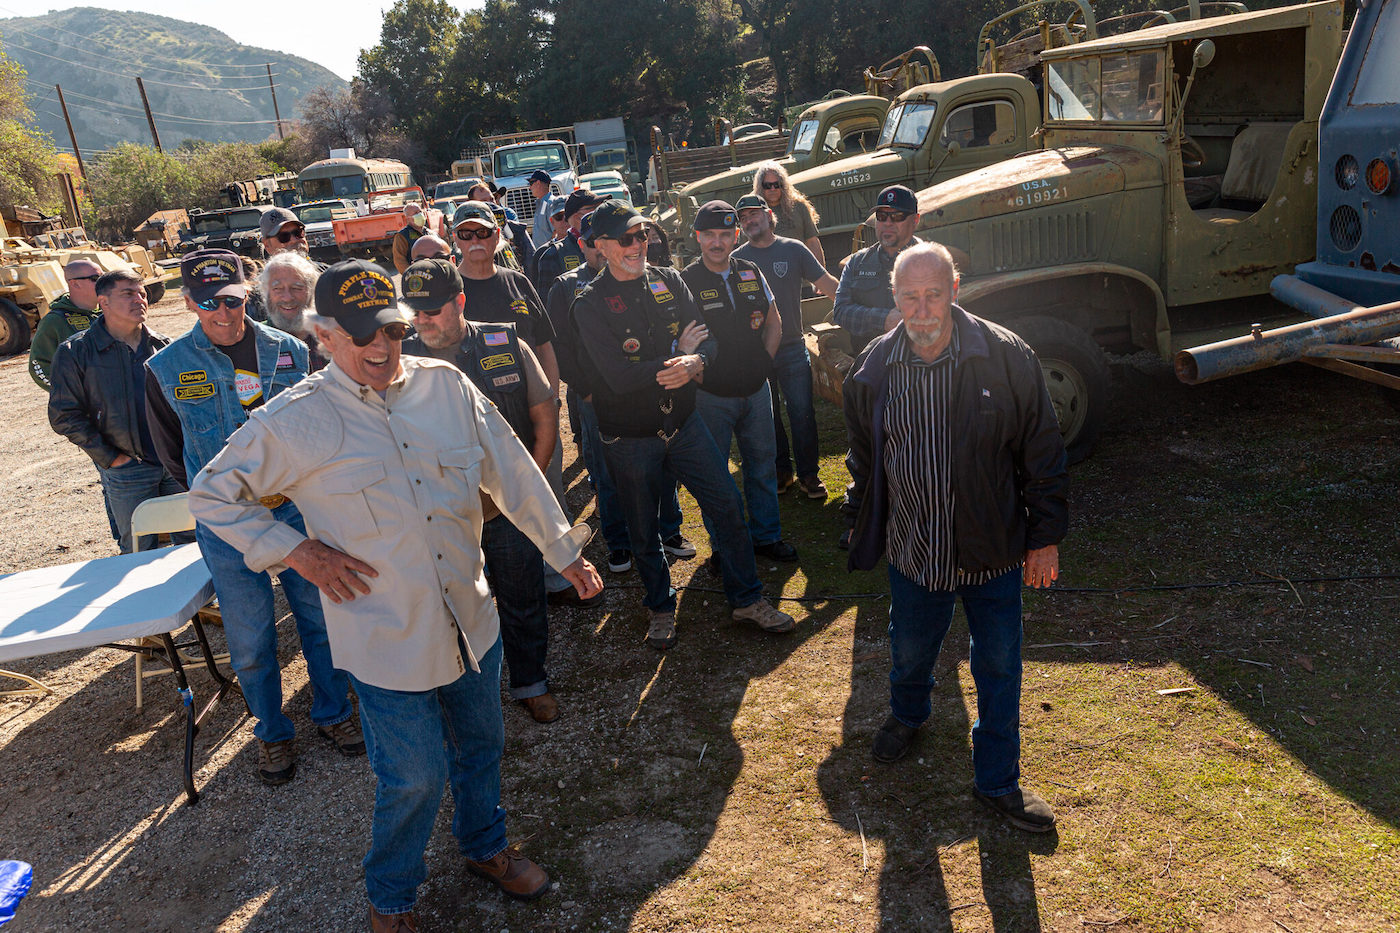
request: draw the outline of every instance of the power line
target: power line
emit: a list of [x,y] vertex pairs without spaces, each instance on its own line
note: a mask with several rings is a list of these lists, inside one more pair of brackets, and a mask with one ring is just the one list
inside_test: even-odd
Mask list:
[[[133,53],[110,42],[97,37],[78,33],[50,23],[46,27],[84,40],[84,41],[101,45],[118,52],[134,57]],[[220,68],[244,68],[248,69],[263,68],[272,63],[246,64],[229,63],[231,64],[216,66]],[[206,63],[191,59],[171,58],[171,62],[183,62],[207,67]],[[28,18],[18,11],[0,5],[0,9],[13,14],[17,17]],[[11,29],[25,31],[20,27],[11,25]]]
[[[263,89],[267,85],[256,85],[248,87],[229,88],[221,87],[205,87],[197,85],[179,84],[152,80],[147,83],[162,86],[204,91],[231,93],[238,93]],[[24,46],[14,46],[19,49],[33,54],[37,54],[66,64],[88,69],[119,78],[130,78],[132,75],[115,72],[95,66],[69,60]]]
[[[155,111],[151,111],[152,115],[179,122],[234,126],[241,125],[267,125],[276,124],[277,120],[237,121],[190,117]],[[142,108],[89,97],[70,90],[69,97],[82,97],[95,103],[74,102],[71,106],[89,109],[102,109],[98,105],[111,106],[127,109],[130,113],[120,115],[144,117],[146,111]]]
[[[191,78],[221,78],[250,79],[255,76],[246,74],[222,75],[211,70],[220,66],[207,66],[210,70],[202,71],[191,71],[187,69],[170,69],[146,63],[137,58],[134,53],[124,50],[115,49],[115,51],[121,51],[133,59],[132,67],[139,67],[143,69],[170,73],[179,76]],[[89,53],[91,49],[61,42],[21,27],[10,25],[7,31],[17,32],[63,49],[67,49],[81,53]],[[92,43],[102,43],[94,37],[87,40]],[[28,46],[21,45],[20,47],[33,52]],[[125,64],[120,61],[115,64]]]

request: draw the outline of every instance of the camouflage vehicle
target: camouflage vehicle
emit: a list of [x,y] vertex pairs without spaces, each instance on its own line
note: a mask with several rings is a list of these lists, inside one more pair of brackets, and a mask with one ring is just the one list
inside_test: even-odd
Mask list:
[[950,247],[963,273],[959,302],[975,314],[1008,325],[1039,352],[1072,458],[1088,455],[1108,408],[1109,372],[1103,350],[1154,350],[1167,359],[1177,350],[1248,329],[1248,324],[1287,312],[1268,298],[1270,279],[1314,255],[1318,121],[1343,40],[1341,0],[1328,1],[1163,25],[1046,51],[1043,147],[921,190],[919,235]]

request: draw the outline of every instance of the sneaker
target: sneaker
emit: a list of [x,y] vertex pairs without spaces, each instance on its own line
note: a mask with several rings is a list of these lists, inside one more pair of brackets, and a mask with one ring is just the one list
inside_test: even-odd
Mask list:
[[902,723],[891,713],[877,733],[872,744],[872,755],[877,761],[892,763],[904,757],[910,749],[919,730]]
[[753,549],[755,555],[782,562],[792,562],[798,559],[797,549],[780,539],[763,545],[755,545]]
[[795,477],[791,472],[785,471],[779,471],[777,475],[777,494],[783,494],[795,483]]
[[827,500],[828,496],[828,491],[824,484],[817,475],[815,474],[799,479],[798,483],[809,499]]
[[697,552],[693,544],[678,532],[663,541],[663,551],[673,557],[687,559],[695,556]]
[[732,611],[732,618],[739,621],[754,622],[765,632],[777,634],[790,632],[797,626],[793,617],[777,609],[763,597],[755,603]]
[[660,612],[652,611],[648,631],[645,641],[647,645],[657,650],[665,651],[674,645],[677,639],[676,632],[676,622],[674,612]]
[[416,916],[413,911],[394,914],[381,914],[371,906],[370,911],[370,927],[371,933],[418,933],[419,928]]
[[1013,825],[1026,831],[1040,833],[1054,829],[1055,817],[1049,804],[1032,791],[1022,788],[1009,794],[992,797],[983,794],[974,788],[974,795],[988,807],[1004,817]]
[[259,779],[267,786],[278,786],[289,782],[294,776],[296,768],[293,740],[269,743],[259,740],[259,765],[257,771]]
[[630,550],[623,549],[615,550],[609,552],[607,563],[609,571],[616,573],[623,573],[631,569],[632,565],[632,555]]
[[601,592],[586,599],[579,596],[576,590],[571,585],[568,589],[547,593],[547,604],[553,606],[563,606],[575,608],[590,608],[598,606],[603,602],[605,594]]
[[318,734],[332,742],[341,754],[348,757],[364,755],[366,748],[358,719],[352,716],[351,718],[329,726],[318,726]]
[[466,859],[466,866],[470,872],[493,883],[509,896],[521,900],[532,900],[546,893],[549,887],[549,877],[542,868],[512,848],[507,848],[490,859],[480,862]]

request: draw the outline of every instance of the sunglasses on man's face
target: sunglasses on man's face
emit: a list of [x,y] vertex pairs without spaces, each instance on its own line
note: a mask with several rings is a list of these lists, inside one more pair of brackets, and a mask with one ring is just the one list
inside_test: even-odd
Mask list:
[[101,276],[95,273],[94,275],[78,276],[69,277],[68,281],[72,282],[75,281],[89,281],[96,282]]
[[623,248],[629,248],[639,242],[645,243],[649,239],[645,230],[630,232],[624,233],[614,238],[615,242]]
[[387,338],[393,341],[400,341],[404,339],[412,332],[412,328],[407,324],[402,322],[392,322],[380,328],[366,337],[351,337],[356,347],[366,347],[374,342],[379,331],[383,332]]
[[293,239],[305,239],[305,227],[300,227],[289,230],[279,231],[276,235],[276,239],[281,243],[285,244],[289,242]]
[[483,240],[487,240],[496,235],[497,230],[486,228],[459,230],[456,233],[456,238],[460,240],[467,241],[472,239]]
[[223,295],[196,302],[196,306],[201,310],[208,312],[212,312],[221,307],[229,310],[244,306],[246,298],[229,295]]
[[892,222],[897,223],[902,222],[910,216],[909,212],[897,211],[875,211],[875,219],[879,222]]
[[782,185],[781,181],[762,182],[762,188],[768,190],[774,190],[781,189]]

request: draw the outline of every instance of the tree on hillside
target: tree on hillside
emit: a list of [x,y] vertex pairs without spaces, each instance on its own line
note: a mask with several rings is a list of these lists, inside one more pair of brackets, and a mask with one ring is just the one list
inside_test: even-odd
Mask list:
[[34,127],[34,115],[28,105],[28,95],[24,88],[26,73],[22,66],[10,60],[0,50],[0,203],[28,205],[50,213],[58,212],[62,205],[60,194],[52,176],[58,171],[57,152],[49,136]]
[[87,179],[88,190],[98,217],[98,224],[121,238],[128,237],[133,229],[156,211],[194,206],[194,175],[188,162],[171,153],[162,153],[149,146],[123,142],[111,150],[98,163],[89,163]]
[[397,128],[393,111],[386,97],[357,78],[347,89],[335,90],[324,87],[310,92],[303,100],[302,114],[299,128],[316,160],[326,158],[330,149],[351,147],[361,155],[385,158],[399,158],[411,164],[421,159],[421,148]]

